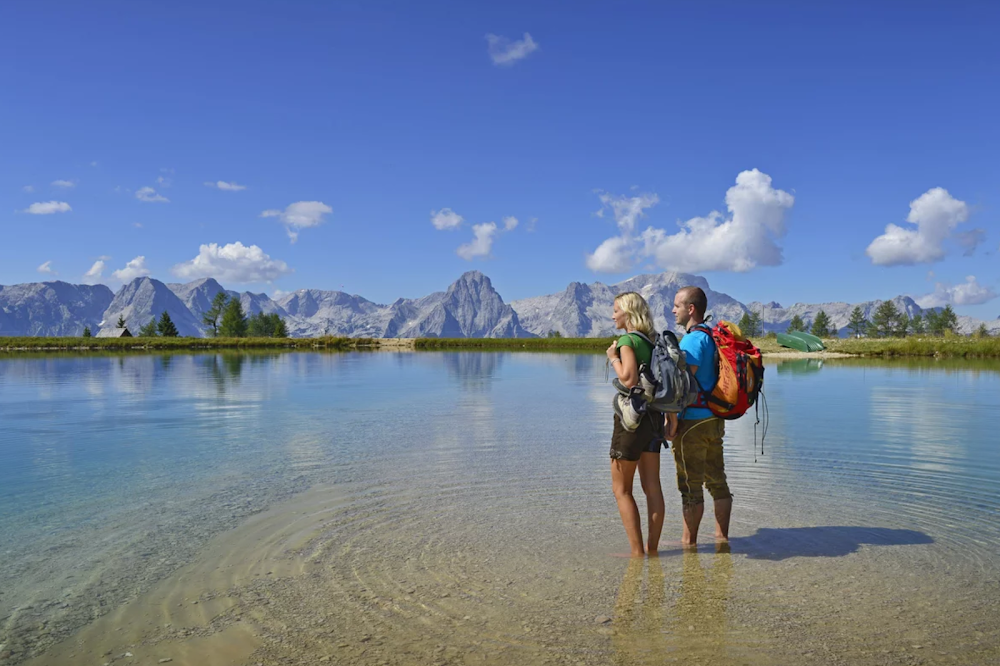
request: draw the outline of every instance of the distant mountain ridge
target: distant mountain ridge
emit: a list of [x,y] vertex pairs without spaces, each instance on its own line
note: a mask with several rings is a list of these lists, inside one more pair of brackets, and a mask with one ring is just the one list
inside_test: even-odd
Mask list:
[[[103,327],[113,327],[121,315],[134,334],[151,319],[167,310],[182,336],[205,336],[204,313],[219,292],[240,300],[246,314],[275,313],[284,319],[292,337],[312,337],[325,334],[356,337],[533,337],[557,332],[565,337],[609,337],[614,334],[611,313],[614,296],[624,291],[639,291],[649,302],[657,330],[674,329],[672,306],[677,290],[690,284],[705,289],[713,319],[738,321],[750,308],[760,313],[766,331],[783,332],[796,314],[809,326],[822,308],[842,336],[855,306],[869,317],[883,301],[875,300],[854,304],[840,302],[816,304],[797,303],[787,308],[775,302],[743,304],[725,293],[713,291],[704,277],[676,272],[642,274],[614,284],[572,282],[561,292],[505,303],[487,276],[477,270],[465,273],[445,290],[415,299],[399,299],[385,306],[341,291],[302,289],[274,299],[265,294],[227,290],[212,277],[185,283],[164,283],[148,277],[134,279],[114,293],[104,285],[73,285],[61,281],[0,286],[0,336],[79,336],[87,325],[95,335]],[[958,316],[959,332],[969,333],[984,323],[993,334],[1000,333],[1000,319],[985,322],[969,317]],[[909,296],[892,299],[898,308],[911,316],[926,313]]]

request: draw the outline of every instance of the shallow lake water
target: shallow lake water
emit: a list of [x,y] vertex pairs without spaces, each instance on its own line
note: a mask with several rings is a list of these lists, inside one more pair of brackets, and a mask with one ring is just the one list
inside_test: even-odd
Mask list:
[[729,548],[712,544],[710,505],[697,552],[678,548],[680,507],[670,454],[661,456],[667,515],[660,558],[633,560],[616,556],[628,548],[610,489],[611,386],[605,382],[604,357],[589,354],[428,353],[126,355],[0,357],[0,665],[13,664],[286,664],[663,664],[986,664],[1000,660],[1000,450],[995,422],[1000,409],[1000,362],[767,360],[768,430],[762,447],[753,415],[728,424],[724,455],[735,502]]

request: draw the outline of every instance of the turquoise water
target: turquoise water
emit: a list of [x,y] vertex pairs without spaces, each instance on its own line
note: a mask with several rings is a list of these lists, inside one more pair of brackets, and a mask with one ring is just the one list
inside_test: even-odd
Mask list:
[[[611,434],[610,395],[601,355],[460,353],[281,354],[92,357],[25,356],[0,360],[0,663],[57,663],[79,636],[108,631],[93,622],[131,604],[150,604],[164,585],[185,597],[228,599],[200,632],[220,636],[251,624],[252,648],[217,663],[264,663],[334,654],[344,663],[502,663],[498,649],[529,663],[656,663],[689,655],[723,663],[935,663],[979,663],[998,655],[1000,453],[995,428],[1000,399],[1000,363],[770,362],[765,381],[769,421],[763,456],[755,445],[753,416],[727,425],[726,462],[735,499],[731,551],[716,553],[714,543],[687,555],[672,543],[681,533],[671,457],[664,455],[662,477],[668,502],[663,558],[638,565],[613,556],[628,549],[610,491],[607,452]],[[221,582],[179,582],[190,568],[222,569],[211,561],[253,524],[257,540],[273,549],[293,522],[299,532],[275,558],[302,565],[250,582],[236,576]],[[185,637],[147,633],[127,645],[179,645]],[[327,632],[302,635],[316,620]]]

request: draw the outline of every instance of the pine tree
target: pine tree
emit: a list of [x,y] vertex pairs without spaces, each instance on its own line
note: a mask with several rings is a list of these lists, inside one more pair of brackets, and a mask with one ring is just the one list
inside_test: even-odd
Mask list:
[[871,324],[871,330],[874,337],[886,337],[891,336],[897,333],[900,321],[900,312],[893,301],[888,300],[881,303],[876,310],[872,317]]
[[157,321],[156,317],[153,317],[144,325],[139,329],[139,337],[157,337],[158,333],[157,328]]
[[203,314],[202,321],[207,327],[211,327],[211,331],[206,330],[212,338],[218,336],[218,320],[225,308],[229,298],[225,292],[220,292],[215,295],[212,301],[210,308]]
[[249,337],[287,337],[287,328],[279,315],[275,313],[268,314],[258,313],[248,318],[246,335]]
[[122,314],[121,316],[121,313],[116,324],[117,328],[121,329],[126,327],[126,322]]
[[867,322],[860,306],[856,306],[852,312],[847,326],[855,337],[865,332]]
[[911,320],[907,313],[904,311],[899,314],[896,326],[892,334],[897,337],[906,337],[912,329]]
[[943,335],[942,321],[941,323],[940,313],[936,310],[931,310],[926,312],[926,329],[929,334],[935,336]]
[[829,316],[821,309],[817,314],[813,322],[811,329],[812,334],[822,338],[827,338],[830,334],[829,328],[830,320]]
[[157,325],[157,330],[160,336],[165,337],[178,337],[179,333],[176,327],[172,321],[167,311],[163,311]]
[[990,333],[985,323],[981,323],[980,325],[973,334],[973,337],[980,339],[990,337]]
[[82,333],[82,337],[87,338],[88,338],[92,337],[92,333],[90,328],[89,326],[85,326]]
[[737,324],[744,336],[752,336],[754,335],[752,318],[749,312],[744,312],[741,318]]
[[924,335],[925,331],[925,324],[922,315],[918,313],[913,316],[910,320],[910,329],[913,335]]
[[942,310],[939,316],[939,321],[943,332],[944,331],[949,331],[954,332],[957,327],[957,317],[950,304]]
[[796,314],[792,319],[788,326],[787,331],[790,333],[796,331],[805,331],[805,326],[803,321],[800,316]]
[[230,299],[227,303],[222,315],[218,333],[223,337],[246,337],[247,333],[248,323],[240,302],[238,299]]
[[751,322],[752,336],[763,336],[764,332],[763,326],[762,313],[757,311],[752,311],[751,316]]

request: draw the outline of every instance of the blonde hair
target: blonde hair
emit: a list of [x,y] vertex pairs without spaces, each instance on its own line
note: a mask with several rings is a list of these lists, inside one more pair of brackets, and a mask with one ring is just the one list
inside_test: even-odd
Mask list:
[[626,314],[628,327],[643,333],[650,339],[654,340],[656,335],[652,316],[646,301],[638,292],[624,292],[617,295],[614,300],[620,310]]

